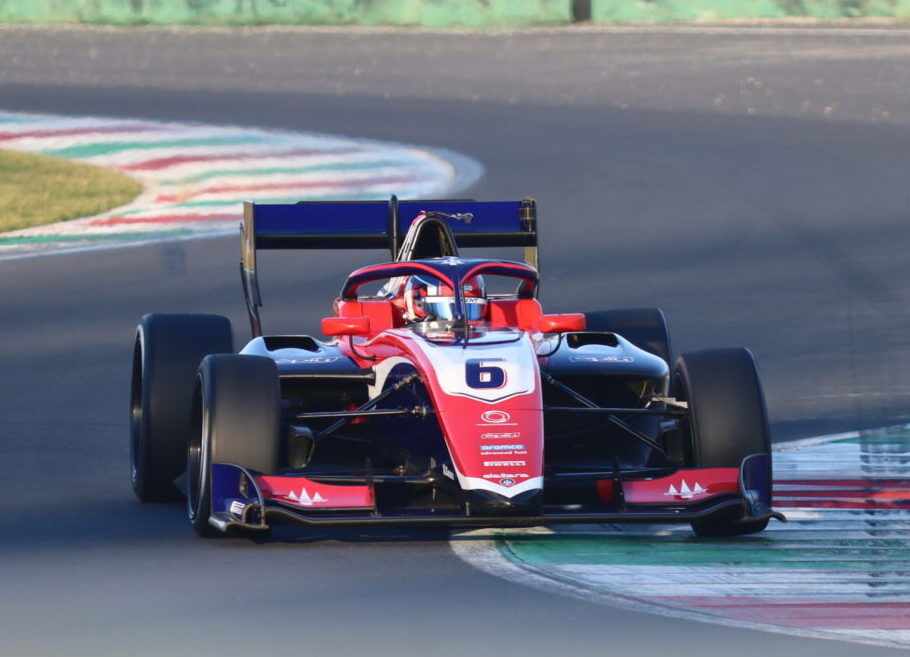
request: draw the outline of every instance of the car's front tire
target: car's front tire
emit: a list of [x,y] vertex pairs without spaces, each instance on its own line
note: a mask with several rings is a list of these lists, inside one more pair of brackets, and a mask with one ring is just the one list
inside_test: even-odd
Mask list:
[[[689,416],[679,423],[687,450],[686,461],[691,468],[738,468],[746,456],[761,453],[770,455],[770,434],[763,393],[753,355],[749,350],[742,348],[706,350],[682,355],[677,361],[673,386],[677,400],[688,402]],[[741,510],[737,509],[719,517],[712,516],[692,523],[693,530],[700,536],[726,536],[754,533],[762,530],[768,525],[768,519],[743,521]],[[770,487],[771,473],[769,457],[768,480]]]
[[234,464],[259,473],[272,474],[277,471],[280,441],[280,386],[275,362],[266,357],[222,354],[207,356],[200,365],[193,400],[191,430],[186,456],[187,480],[187,510],[190,521],[197,534],[206,537],[220,535],[208,522],[212,512],[211,487],[211,466],[212,462]]
[[223,316],[200,314],[150,314],[143,317],[138,327],[134,345],[131,386],[130,421],[130,469],[132,488],[142,502],[176,501],[180,495],[172,481],[184,471],[192,394],[197,370],[202,359],[210,353],[229,353],[234,350],[230,321]]

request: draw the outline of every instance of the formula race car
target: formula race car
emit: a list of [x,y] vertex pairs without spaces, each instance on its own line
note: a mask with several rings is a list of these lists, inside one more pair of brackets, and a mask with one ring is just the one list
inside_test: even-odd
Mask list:
[[[734,535],[762,531],[771,517],[785,518],[771,509],[771,453],[763,395],[752,354],[743,347],[686,353],[670,368],[670,342],[662,312],[651,308],[545,315],[538,300],[536,205],[532,202],[397,201],[311,202],[282,205],[244,204],[241,277],[254,338],[235,354],[230,322],[222,316],[198,314],[150,314],[142,318],[135,341],[131,398],[131,480],[136,495],[145,502],[170,500],[183,490],[192,527],[203,537],[234,530],[267,531],[275,521],[290,520],[317,526],[389,525],[524,526],[565,522],[688,522],[698,535]],[[332,314],[320,323],[327,341],[306,335],[262,335],[257,249],[390,248],[392,261],[355,270],[343,283]],[[524,247],[524,262],[461,257],[459,247]]]

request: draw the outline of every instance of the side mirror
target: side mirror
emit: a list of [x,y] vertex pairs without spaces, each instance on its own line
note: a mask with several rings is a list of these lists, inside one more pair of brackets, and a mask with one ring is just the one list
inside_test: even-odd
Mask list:
[[361,336],[370,334],[371,330],[370,317],[328,317],[321,320],[321,329],[323,334],[329,336]]
[[573,313],[571,314],[544,314],[539,317],[539,330],[543,333],[559,333],[585,331],[586,326],[586,319],[584,314],[580,313]]

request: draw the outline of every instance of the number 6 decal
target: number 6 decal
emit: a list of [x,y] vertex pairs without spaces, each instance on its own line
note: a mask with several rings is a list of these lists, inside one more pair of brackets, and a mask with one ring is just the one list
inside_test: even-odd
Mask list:
[[492,359],[470,359],[465,362],[465,379],[468,386],[475,389],[489,389],[500,388],[504,386],[506,382],[506,374],[505,369],[493,363],[503,362],[505,359],[496,358]]

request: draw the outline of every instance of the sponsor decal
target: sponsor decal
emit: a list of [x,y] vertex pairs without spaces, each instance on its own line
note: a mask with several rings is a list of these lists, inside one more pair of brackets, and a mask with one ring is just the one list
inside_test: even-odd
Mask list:
[[524,479],[529,478],[529,475],[524,473],[488,473],[483,475],[483,479],[501,479],[505,478],[512,479]]
[[511,418],[510,414],[504,411],[496,410],[488,410],[481,414],[480,418],[484,423],[491,424],[503,424],[508,422]]
[[486,432],[481,434],[481,439],[515,439],[520,438],[521,434],[520,432]]
[[481,451],[500,451],[521,450],[525,450],[526,446],[523,444],[503,444],[501,445],[481,445],[480,448]]
[[682,479],[679,489],[671,483],[668,489],[664,494],[666,496],[671,496],[678,497],[682,499],[690,499],[698,494],[707,494],[709,490],[702,487],[697,481],[692,489],[689,487],[685,479]]
[[516,483],[515,479],[509,478],[503,478],[499,480],[500,485],[506,486],[506,487],[514,485]]
[[448,478],[454,480],[455,476],[452,470],[448,466],[447,464],[443,463],[442,466],[442,474]]
[[276,363],[283,364],[315,364],[330,363],[338,361],[341,357],[310,357],[306,358],[276,359]]
[[484,467],[522,467],[527,465],[527,462],[523,460],[516,460],[512,461],[484,461],[483,463]]
[[329,502],[329,500],[322,497],[318,491],[311,497],[307,492],[306,488],[302,488],[301,493],[298,495],[292,491],[288,496],[288,498],[303,506],[311,506],[315,503]]
[[230,513],[240,517],[242,517],[245,509],[247,505],[243,503],[238,500],[234,500],[230,506]]
[[600,362],[609,363],[630,362],[634,362],[635,358],[626,356],[622,357],[616,356],[573,356],[569,359],[574,362]]
[[482,456],[487,457],[494,456],[498,457],[515,456],[528,456],[528,450],[508,450],[510,451],[496,452],[495,454],[483,453],[482,452]]

